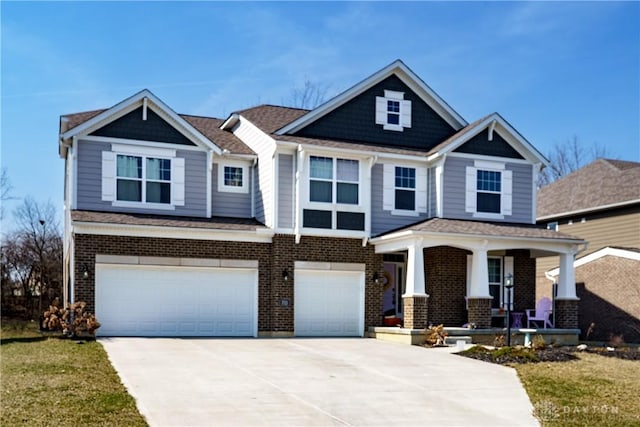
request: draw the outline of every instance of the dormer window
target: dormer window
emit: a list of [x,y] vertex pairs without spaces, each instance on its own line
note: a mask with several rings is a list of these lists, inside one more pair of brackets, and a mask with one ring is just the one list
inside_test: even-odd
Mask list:
[[411,101],[404,99],[404,93],[390,90],[384,90],[384,97],[376,97],[376,124],[382,125],[384,130],[401,131],[405,128],[411,128]]

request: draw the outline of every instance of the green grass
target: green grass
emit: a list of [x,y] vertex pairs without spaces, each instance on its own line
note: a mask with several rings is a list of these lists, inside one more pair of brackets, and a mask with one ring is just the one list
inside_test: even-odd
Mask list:
[[5,426],[27,425],[32,426],[81,426],[90,425],[113,426],[145,426],[146,422],[137,410],[134,399],[129,395],[112,367],[102,346],[97,341],[78,341],[53,337],[43,337],[37,330],[37,324],[3,320],[1,331],[0,360],[1,373],[0,384],[0,425]]
[[640,426],[640,361],[632,361],[606,357],[595,354],[578,353],[579,359],[575,361],[514,365],[543,426]]

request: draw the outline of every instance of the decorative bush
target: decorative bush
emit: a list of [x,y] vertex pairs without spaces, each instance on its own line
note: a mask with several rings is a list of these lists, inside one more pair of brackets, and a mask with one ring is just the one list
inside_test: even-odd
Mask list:
[[426,329],[425,330],[425,344],[432,346],[445,346],[445,338],[449,335],[444,330],[443,324],[439,325],[434,327],[432,326]]
[[88,334],[93,336],[100,325],[93,313],[85,312],[86,302],[80,301],[69,305],[65,308],[60,307],[59,300],[56,299],[44,314],[44,318],[42,324],[43,330],[54,331],[60,331],[66,336],[71,337]]

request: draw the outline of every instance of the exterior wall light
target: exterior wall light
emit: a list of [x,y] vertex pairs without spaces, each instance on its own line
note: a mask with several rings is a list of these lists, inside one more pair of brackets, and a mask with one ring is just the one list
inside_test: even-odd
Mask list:
[[283,281],[287,282],[289,278],[289,273],[287,268],[285,268],[282,273],[282,275]]

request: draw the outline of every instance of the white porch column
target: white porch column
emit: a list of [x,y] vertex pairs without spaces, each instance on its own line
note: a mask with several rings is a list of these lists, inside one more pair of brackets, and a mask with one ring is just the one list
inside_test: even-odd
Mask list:
[[574,253],[566,253],[560,255],[560,260],[557,295],[556,299],[573,300],[577,300],[576,286],[575,281],[575,276],[574,261],[575,257]]
[[425,285],[425,275],[422,239],[418,239],[416,242],[408,247],[407,269],[406,286],[404,297],[419,296],[426,296]]
[[487,248],[473,249],[471,273],[469,291],[467,298],[492,298],[489,292],[488,269],[488,263]]

